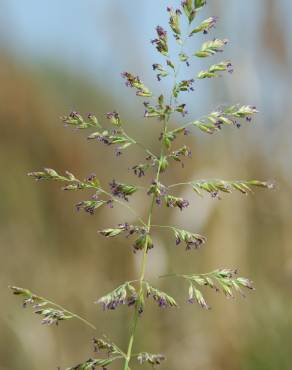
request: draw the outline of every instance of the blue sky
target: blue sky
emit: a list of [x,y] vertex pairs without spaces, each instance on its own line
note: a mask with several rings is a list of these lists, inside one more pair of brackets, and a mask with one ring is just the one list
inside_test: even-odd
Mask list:
[[[7,33],[5,37],[14,50],[28,57],[32,55],[40,58],[47,57],[70,63],[74,65],[83,65],[89,68],[101,67],[110,63],[112,58],[116,59],[114,64],[122,62],[123,55],[127,60],[126,44],[129,39],[133,42],[133,49],[129,49],[134,59],[137,45],[140,45],[141,51],[150,57],[154,57],[153,49],[147,41],[153,37],[153,28],[157,23],[166,23],[165,8],[168,4],[177,4],[177,1],[160,1],[166,6],[157,6],[157,0],[138,1],[134,0],[56,0],[28,0],[24,1],[14,0],[2,0],[4,7],[5,20]],[[249,6],[254,0],[234,1],[228,7],[228,12],[223,17],[225,28],[234,30],[239,18],[248,19],[249,27],[245,31],[245,39],[252,33],[260,8],[260,0],[256,2],[259,6]],[[236,40],[241,34],[233,34],[232,38]]]
[[[0,17],[2,39],[18,58],[38,60],[49,60],[64,65],[68,65],[92,79],[111,81],[107,86],[115,97],[119,96],[121,84],[115,82],[119,77],[120,71],[127,70],[140,73],[146,78],[150,77],[152,63],[159,62],[159,57],[149,42],[154,34],[153,28],[158,24],[167,24],[167,19],[165,9],[167,5],[179,4],[174,0],[168,1],[146,0],[28,0],[24,1],[14,0],[1,0],[2,13]],[[231,47],[227,48],[225,58],[235,60],[235,83],[241,83],[242,91],[234,90],[228,79],[221,93],[237,94],[236,98],[248,96],[257,103],[268,106],[270,97],[269,91],[272,86],[285,93],[286,85],[285,76],[276,76],[274,63],[266,60],[259,50],[261,41],[258,37],[257,27],[261,24],[263,11],[267,5],[267,0],[209,0],[209,6],[202,18],[210,15],[210,9],[216,13],[216,4],[226,4],[223,14],[219,14],[221,22],[211,36],[228,37],[231,41]],[[292,9],[291,0],[278,0],[277,4],[278,16],[283,20],[290,43],[291,33],[290,16]],[[204,39],[199,39],[190,46],[196,49]],[[201,69],[200,60],[195,62],[194,68]],[[281,93],[273,98],[277,110],[276,100],[280,99]],[[240,75],[236,74],[240,69]]]

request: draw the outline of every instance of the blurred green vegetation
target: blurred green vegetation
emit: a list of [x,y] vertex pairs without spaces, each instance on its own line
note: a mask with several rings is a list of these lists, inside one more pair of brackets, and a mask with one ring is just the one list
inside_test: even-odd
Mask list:
[[[124,209],[102,210],[93,217],[75,212],[74,204],[81,200],[78,194],[62,193],[57,184],[36,184],[25,176],[27,172],[45,167],[54,168],[61,172],[69,170],[82,178],[94,171],[105,184],[114,178],[124,181],[140,183],[128,170],[129,163],[134,165],[141,153],[132,149],[117,160],[110,149],[99,144],[86,142],[84,134],[63,129],[58,117],[74,108],[84,112],[94,111],[100,116],[119,104],[104,89],[75,72],[50,63],[40,66],[17,61],[4,49],[0,58],[0,168],[1,174],[0,237],[1,253],[0,272],[1,306],[0,329],[1,335],[0,370],[64,368],[91,357],[91,338],[95,335],[107,334],[124,348],[127,342],[131,310],[122,308],[114,312],[104,312],[92,302],[124,280],[136,278],[140,255],[134,255],[127,241],[122,239],[106,240],[97,235],[97,230],[120,222],[131,221],[131,216]],[[183,248],[176,248],[168,233],[157,233],[154,238],[156,247],[151,254],[147,276],[179,299],[181,309],[161,311],[150,301],[138,330],[136,349],[165,353],[169,361],[162,367],[167,369],[220,370],[232,369],[245,370],[291,370],[290,350],[292,341],[292,300],[291,289],[292,267],[291,244],[292,237],[291,218],[291,161],[289,156],[291,129],[287,120],[287,112],[291,114],[291,92],[282,98],[288,110],[278,115],[276,121],[265,122],[265,127],[258,119],[259,127],[249,126],[239,131],[226,129],[217,136],[191,135],[186,139],[193,148],[193,157],[183,169],[177,164],[165,182],[175,182],[183,177],[190,179],[209,177],[229,179],[275,179],[278,185],[274,192],[259,191],[248,198],[234,194],[221,200],[201,199],[184,189],[179,193],[192,200],[192,206],[183,213],[157,208],[155,218],[180,225],[208,236],[208,243],[204,249],[187,254]],[[242,275],[251,277],[256,283],[257,291],[243,300],[228,301],[212,292],[207,296],[213,310],[208,312],[184,304],[187,287],[176,281],[156,281],[157,276],[169,272],[205,272],[218,267],[239,267]],[[41,327],[38,318],[20,307],[19,303],[6,288],[10,284],[26,287],[59,303],[81,314],[97,325],[97,334],[77,322],[68,322],[57,328]],[[291,79],[287,50],[289,46],[279,32],[276,39],[268,36],[274,33],[263,23],[262,35],[268,42],[267,55],[276,56],[277,67],[287,74],[287,87]],[[148,142],[154,150],[160,144],[152,140],[150,135],[159,133],[155,121],[142,128],[140,120],[134,110],[127,114],[128,125],[134,134]],[[135,201],[137,210],[143,214],[150,200],[137,194]],[[275,21],[272,7],[266,15],[266,22]]]

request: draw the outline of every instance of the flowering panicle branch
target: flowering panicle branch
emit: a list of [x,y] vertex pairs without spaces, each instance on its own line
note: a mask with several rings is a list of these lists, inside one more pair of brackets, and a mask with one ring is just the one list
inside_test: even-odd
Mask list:
[[117,130],[115,129],[111,131],[106,130],[95,132],[91,134],[88,136],[88,140],[95,140],[104,144],[108,146],[114,145],[118,145],[118,146],[116,154],[120,155],[122,150],[126,149],[131,146],[135,142],[126,136],[124,134],[121,130]]
[[227,298],[234,298],[234,292],[238,292],[242,297],[245,297],[244,293],[242,289],[245,288],[249,290],[254,290],[253,284],[248,278],[238,277],[238,273],[237,270],[227,269],[219,269],[206,274],[186,275],[167,275],[161,277],[168,277],[173,276],[181,278],[187,281],[189,285],[188,300],[189,303],[193,303],[196,301],[202,308],[206,309],[210,309],[210,307],[205,300],[199,288],[197,287],[208,287],[213,289],[217,292],[222,291]]
[[35,313],[43,317],[42,320],[42,324],[47,325],[51,325],[53,324],[58,325],[62,321],[69,320],[74,318],[81,321],[93,329],[96,329],[94,325],[90,323],[86,320],[79,316],[71,312],[59,305],[45,298],[39,296],[31,292],[30,290],[14,286],[10,286],[10,288],[14,294],[23,298],[23,307],[25,308],[30,305],[34,310]]
[[65,190],[78,190],[91,189],[100,190],[100,185],[99,181],[94,173],[90,175],[83,181],[78,180],[72,173],[66,171],[65,176],[58,174],[54,169],[46,168],[42,171],[32,172],[27,175],[33,178],[38,181],[43,180],[51,180],[65,183],[69,184],[62,189]]
[[[87,138],[89,140],[94,140],[102,143],[108,146],[115,146],[115,152],[117,156],[121,155],[123,150],[128,148],[133,145],[139,146],[141,148],[149,155],[153,157],[156,157],[152,152],[141,143],[136,140],[128,135],[125,131],[123,127],[123,122],[120,115],[117,111],[108,112],[104,115],[109,122],[115,128],[109,129],[105,129],[99,122],[95,115],[91,113],[88,114],[86,120],[77,112],[72,111],[68,116],[61,117],[62,122],[65,124],[65,127],[69,126],[78,129],[99,129],[91,133]],[[141,89],[147,96],[146,92],[150,93],[144,85],[143,90],[140,85],[140,94],[142,94]]]
[[75,111],[73,111],[67,116],[65,116],[61,117],[61,119],[65,125],[66,126],[70,126],[77,129],[99,128],[101,128],[102,127],[99,122],[96,116],[90,113],[88,114],[87,119],[84,119],[81,114]]
[[96,301],[97,304],[101,304],[102,305],[104,310],[114,310],[120,305],[126,305],[130,306],[135,305],[135,304],[137,300],[137,294],[136,289],[132,286],[130,282],[126,282],[111,292]]
[[184,133],[186,129],[190,127],[194,127],[198,128],[205,133],[212,134],[221,130],[225,126],[232,126],[240,128],[242,124],[241,124],[240,120],[244,119],[247,122],[251,122],[254,115],[258,113],[258,112],[255,106],[246,105],[242,106],[238,105],[227,107],[221,107],[211,113],[207,116],[199,120],[191,121],[193,122],[188,123],[182,127],[177,128],[171,131],[169,135],[172,135],[172,141],[175,139],[177,134]]
[[[129,197],[139,190],[136,186],[118,183],[114,180],[109,184],[111,190],[107,191],[102,188],[99,181],[94,174],[89,175],[85,180],[81,181],[76,178],[72,173],[66,171],[66,176],[60,175],[53,169],[46,168],[42,171],[32,172],[27,175],[38,181],[43,180],[50,180],[67,183],[62,189],[66,191],[74,191],[91,189],[95,191],[90,200],[82,201],[76,204],[76,208],[78,211],[82,209],[89,214],[93,215],[97,209],[107,204],[112,209],[115,202],[125,207],[138,218],[138,219],[144,226],[144,221],[139,217],[137,215],[133,208],[118,198],[121,198],[127,202]],[[100,199],[101,194],[107,197],[107,199]]]
[[222,181],[224,180],[206,181],[202,180],[202,181],[192,183],[193,190],[198,194],[202,195],[201,191],[205,191],[213,196],[217,196],[220,192],[225,193],[230,193],[234,190],[238,191],[243,194],[247,194],[253,191],[250,187],[257,187],[271,189],[275,186],[271,183],[258,181],[259,180],[241,181]]
[[105,337],[105,339],[101,338],[93,338],[93,345],[95,354],[103,355],[104,359],[96,359],[90,358],[85,362],[72,367],[65,370],[95,370],[99,368],[106,370],[108,366],[117,360],[125,359],[126,355],[119,347]]
[[156,303],[157,301],[158,306],[162,308],[166,308],[169,307],[169,308],[173,307],[177,307],[177,305],[176,301],[172,297],[156,288],[152,287],[148,282],[144,282],[146,293],[147,298],[151,297]]
[[191,185],[196,194],[203,196],[203,192],[210,194],[212,198],[220,198],[220,194],[225,193],[230,193],[234,190],[246,195],[252,192],[252,188],[260,188],[273,189],[275,184],[268,182],[264,182],[256,180],[241,181],[239,180],[235,181],[215,180],[198,180],[192,182],[176,184],[170,185],[169,188],[172,188],[183,185]]
[[[137,279],[123,283],[111,292],[96,301],[105,310],[114,310],[122,305],[132,307],[133,317],[127,350],[123,352],[120,348],[108,340],[94,339],[94,348],[96,353],[103,352],[105,358],[91,359],[67,370],[83,370],[100,369],[104,370],[116,360],[123,361],[123,370],[129,370],[135,360],[142,364],[147,363],[153,366],[160,365],[165,359],[164,355],[145,352],[133,353],[137,326],[143,314],[147,298],[151,298],[162,308],[178,307],[174,298],[145,280],[145,276],[149,252],[154,246],[152,239],[153,228],[165,228],[171,230],[175,238],[176,245],[184,244],[187,251],[196,250],[203,246],[207,240],[205,236],[169,225],[162,226],[153,224],[155,205],[159,206],[163,204],[169,208],[177,208],[182,211],[190,205],[188,200],[171,194],[170,189],[189,184],[198,195],[208,194],[217,199],[223,193],[235,191],[248,195],[256,187],[270,189],[274,186],[269,183],[256,180],[246,181],[200,180],[169,185],[163,185],[161,175],[172,167],[173,161],[183,163],[183,159],[191,157],[191,149],[185,145],[173,148],[178,135],[188,135],[191,128],[197,128],[203,132],[213,134],[225,126],[241,127],[241,120],[249,122],[258,111],[254,105],[235,105],[220,107],[201,119],[192,119],[184,125],[169,129],[169,119],[178,112],[184,118],[188,112],[186,104],[180,101],[182,94],[194,91],[195,75],[198,80],[219,77],[221,72],[233,73],[233,67],[230,61],[218,62],[201,71],[181,80],[180,73],[182,66],[191,67],[192,57],[206,58],[222,52],[228,40],[215,38],[203,43],[200,49],[192,55],[187,54],[185,48],[187,42],[191,37],[209,34],[215,27],[219,18],[211,16],[195,25],[196,16],[206,3],[206,0],[182,0],[178,8],[167,7],[170,30],[179,47],[177,54],[173,57],[170,52],[168,31],[160,26],[156,26],[156,36],[151,42],[164,58],[163,62],[151,65],[158,81],[170,77],[173,81],[170,91],[161,93],[155,96],[139,77],[128,72],[121,73],[127,87],[136,89],[136,95],[144,98],[144,118],[155,118],[161,126],[159,138],[160,146],[160,155],[153,154],[145,145],[132,138],[125,130],[125,123],[116,110],[106,113],[105,117],[110,128],[103,127],[95,115],[89,114],[85,118],[77,112],[72,112],[67,116],[62,117],[62,123],[75,129],[92,130],[87,140],[100,142],[115,149],[115,154],[119,157],[126,148],[139,146],[146,154],[145,162],[132,165],[130,169],[141,179],[147,170],[152,172],[151,182],[142,187],[123,183],[115,179],[110,182],[108,190],[104,189],[94,174],[81,181],[68,171],[64,176],[49,168],[28,174],[35,179],[57,181],[64,184],[63,190],[69,191],[92,190],[93,194],[89,200],[83,200],[76,205],[77,210],[81,209],[93,216],[97,208],[108,205],[111,209],[114,204],[119,204],[128,209],[140,224],[123,222],[117,226],[98,231],[103,236],[109,238],[124,236],[128,238],[135,237],[133,244],[133,252],[142,252],[141,269]],[[234,297],[236,291],[243,295],[243,289],[253,290],[253,285],[249,279],[238,277],[236,270],[220,269],[206,274],[174,275],[186,281],[189,286],[188,303],[197,302],[203,309],[210,309],[201,291],[204,286],[218,291],[222,291],[227,297]],[[24,289],[12,287],[13,293],[24,297],[24,304],[32,304],[38,314],[42,315],[44,324],[52,324],[64,320],[76,318],[93,327],[84,319],[43,298],[39,297]],[[144,221],[129,204],[130,198],[140,189],[146,189],[144,196],[150,196],[149,210]]]

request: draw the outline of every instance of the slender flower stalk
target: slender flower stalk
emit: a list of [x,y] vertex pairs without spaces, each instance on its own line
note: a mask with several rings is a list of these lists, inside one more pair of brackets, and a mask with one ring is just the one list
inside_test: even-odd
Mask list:
[[[191,119],[186,123],[174,128],[170,129],[170,117],[180,114],[183,118],[188,114],[186,104],[181,100],[182,94],[193,92],[196,81],[215,78],[224,72],[233,73],[233,64],[228,60],[220,61],[207,66],[204,70],[180,81],[180,70],[185,65],[190,71],[192,58],[211,58],[221,54],[227,43],[227,39],[214,38],[203,42],[202,47],[189,55],[186,50],[186,43],[191,37],[208,35],[217,25],[218,18],[213,16],[194,25],[200,11],[206,4],[206,0],[183,0],[177,9],[168,6],[170,31],[178,47],[177,59],[172,57],[169,43],[170,33],[160,25],[155,28],[156,36],[151,42],[164,59],[163,63],[154,63],[152,67],[158,81],[171,76],[173,80],[171,91],[155,96],[138,75],[128,72],[121,73],[126,86],[136,91],[136,97],[143,98],[144,114],[145,119],[155,118],[161,126],[159,154],[154,154],[145,144],[131,137],[126,131],[124,121],[118,112],[114,110],[105,114],[106,124],[102,123],[95,115],[89,113],[86,117],[75,111],[61,118],[65,126],[84,131],[90,130],[87,140],[114,148],[115,155],[119,157],[130,147],[137,147],[143,150],[146,156],[144,163],[133,164],[130,168],[140,181],[147,171],[152,173],[152,182],[143,186],[121,182],[114,178],[107,187],[101,184],[96,175],[92,174],[81,180],[68,171],[63,175],[50,168],[28,174],[36,180],[51,181],[63,184],[63,191],[81,193],[85,198],[76,204],[76,209],[92,215],[104,207],[114,208],[115,204],[126,208],[135,218],[135,223],[131,224],[124,220],[116,226],[97,231],[102,237],[113,238],[124,236],[132,241],[133,253],[141,253],[141,264],[139,276],[134,280],[124,282],[112,291],[97,299],[95,303],[101,305],[104,310],[116,310],[122,305],[128,306],[133,312],[127,349],[123,350],[107,338],[95,338],[93,342],[96,358],[91,358],[84,362],[66,370],[106,369],[115,361],[122,361],[123,370],[130,370],[134,362],[158,366],[166,359],[164,355],[145,352],[133,353],[138,323],[142,318],[147,299],[153,301],[162,309],[178,307],[177,300],[145,280],[149,252],[155,247],[152,239],[153,229],[164,229],[172,233],[177,246],[184,245],[187,254],[200,249],[207,243],[207,238],[199,233],[182,229],[172,225],[158,225],[153,223],[155,208],[165,206],[170,209],[177,208],[181,211],[190,206],[190,201],[172,194],[172,190],[181,186],[191,187],[196,195],[220,199],[224,195],[234,192],[248,195],[256,188],[272,189],[273,185],[267,181],[247,180],[196,179],[167,185],[162,183],[162,174],[169,170],[174,163],[179,163],[183,166],[183,160],[191,157],[192,150],[186,145],[174,147],[178,135],[189,135],[191,129],[210,134],[219,133],[225,126],[240,128],[243,122],[249,124],[258,112],[255,106],[234,104],[229,106],[219,106],[208,114],[198,119]],[[220,268],[207,273],[167,274],[163,278],[175,278],[188,284],[187,303],[198,305],[209,311],[210,307],[204,297],[203,290],[208,288],[233,298],[238,294],[244,296],[244,290],[254,290],[251,280],[239,276],[236,269]],[[31,304],[37,314],[42,315],[44,324],[57,324],[62,321],[76,318],[93,329],[96,327],[85,319],[44,298],[38,296],[23,288],[12,287],[13,293],[24,297],[24,306]],[[150,204],[146,217],[138,214],[132,206],[136,192],[143,192]]]
[[[131,359],[133,345],[137,326],[139,317],[143,306],[143,299],[144,301],[143,292],[143,284],[145,276],[147,262],[148,252],[148,240],[146,237],[146,241],[143,250],[143,254],[140,273],[139,284],[138,300],[135,307],[134,317],[133,319],[131,335],[129,341],[126,360],[125,361],[123,369],[128,370],[129,368],[129,363]],[[153,211],[155,203],[155,195],[153,195],[152,198],[148,216],[147,230],[149,234],[151,232],[152,224],[151,225],[152,219]],[[162,145],[159,164],[156,175],[156,182],[159,182],[161,171],[161,160],[164,151]],[[164,125],[164,132],[167,127],[167,121],[165,118]]]

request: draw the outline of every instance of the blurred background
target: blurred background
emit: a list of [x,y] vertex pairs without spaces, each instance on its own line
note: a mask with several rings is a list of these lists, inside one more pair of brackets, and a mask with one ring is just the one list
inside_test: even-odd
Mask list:
[[[0,272],[1,306],[0,329],[0,370],[65,369],[89,358],[92,354],[91,337],[106,334],[123,348],[127,346],[130,310],[123,307],[114,312],[104,312],[92,302],[126,280],[135,279],[138,274],[140,255],[134,255],[128,239],[104,240],[96,231],[125,221],[136,222],[128,212],[120,208],[100,210],[94,217],[75,211],[74,205],[86,195],[62,192],[57,184],[36,183],[26,176],[29,171],[50,167],[62,172],[68,169],[81,178],[94,171],[105,185],[114,178],[124,182],[139,184],[152,178],[137,179],[128,169],[144,156],[139,150],[131,149],[117,159],[110,148],[86,141],[86,133],[63,128],[58,117],[74,109],[83,113],[94,112],[103,121],[104,113],[117,109],[127,123],[127,130],[151,147],[154,152],[158,150],[159,123],[152,121],[143,122],[143,107],[132,91],[125,88],[119,74],[124,70],[139,74],[146,84],[157,93],[170,86],[167,81],[158,84],[151,69],[151,64],[162,61],[150,43],[156,24],[167,24],[166,5],[177,5],[179,1],[91,0],[35,1],[1,0],[0,29],[1,52],[0,57],[0,166],[1,170],[0,237],[1,253]],[[234,75],[196,84],[195,92],[185,97],[189,107],[189,120],[210,112],[220,103],[255,104],[261,113],[254,122],[240,129],[228,128],[216,135],[210,136],[195,132],[185,139],[194,152],[184,169],[174,164],[172,173],[162,179],[166,183],[202,178],[275,180],[278,186],[273,192],[259,191],[248,197],[233,193],[220,201],[208,197],[198,198],[187,188],[180,188],[178,194],[191,200],[192,206],[182,213],[176,210],[156,209],[155,218],[209,236],[205,249],[186,253],[183,247],[176,249],[172,236],[167,233],[154,233],[156,248],[151,252],[147,273],[148,280],[178,298],[180,310],[161,310],[149,303],[139,327],[134,351],[163,352],[168,359],[161,369],[224,370],[291,370],[292,310],[291,198],[292,194],[291,140],[292,30],[291,17],[292,5],[290,0],[256,0],[236,1],[211,0],[199,19],[218,14],[220,21],[215,31],[207,37],[228,37],[231,41],[223,58],[232,59],[235,69]],[[184,305],[188,287],[177,280],[161,281],[156,277],[169,272],[207,272],[220,267],[238,267],[242,275],[251,277],[256,283],[257,291],[245,299],[229,300],[212,292],[205,294],[213,310],[204,312],[199,307]],[[49,298],[86,317],[97,325],[97,333],[73,320],[58,327],[44,327],[30,309],[22,310],[20,301],[6,289],[9,284],[22,286]],[[141,194],[132,198],[136,208],[144,217],[150,198]],[[187,76],[209,65],[210,60],[193,62]],[[206,37],[201,35],[190,41],[189,50],[197,50]],[[182,124],[186,120],[180,119],[172,124]],[[211,61],[223,59],[220,54]]]

